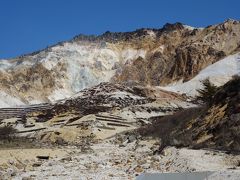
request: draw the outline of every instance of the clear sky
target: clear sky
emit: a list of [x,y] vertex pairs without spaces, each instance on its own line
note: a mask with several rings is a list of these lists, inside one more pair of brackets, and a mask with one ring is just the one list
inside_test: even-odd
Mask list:
[[158,28],[167,23],[181,22],[192,26],[201,27],[222,22],[228,18],[240,20],[240,0],[152,0],[0,0],[0,59],[13,57],[41,49],[61,41],[70,39],[74,36],[81,33],[86,34],[100,34],[106,31],[130,31],[143,27]]

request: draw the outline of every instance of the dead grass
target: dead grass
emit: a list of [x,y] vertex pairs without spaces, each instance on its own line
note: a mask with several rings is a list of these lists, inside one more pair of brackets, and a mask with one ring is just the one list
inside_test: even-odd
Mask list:
[[[202,107],[196,107],[182,110],[182,111],[177,112],[172,115],[168,115],[163,117],[155,118],[155,119],[152,124],[138,129],[138,133],[139,133],[143,136],[151,136],[156,137],[161,139],[161,148],[163,148],[171,144],[173,140],[171,136],[172,132],[180,131],[185,128],[182,127],[186,126],[192,120],[197,118],[201,116],[202,114],[206,112],[206,107],[204,106],[200,106]],[[186,136],[184,140],[186,144],[190,141],[190,137],[186,134]],[[184,146],[180,142],[179,146]]]
[[23,149],[27,148],[28,149],[37,148],[41,147],[41,144],[40,143],[36,143],[36,140],[26,138],[22,137],[16,137],[10,140],[0,140],[0,149]]
[[10,149],[27,148],[33,148],[41,146],[35,141],[35,140],[24,137],[18,137],[17,134],[17,130],[10,126],[3,126],[5,127],[0,127],[0,149]]

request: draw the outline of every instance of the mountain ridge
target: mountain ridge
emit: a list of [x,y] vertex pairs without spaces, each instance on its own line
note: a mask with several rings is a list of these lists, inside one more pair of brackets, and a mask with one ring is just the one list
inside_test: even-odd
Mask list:
[[194,29],[180,23],[171,24],[167,24],[160,29],[143,28],[132,32],[118,33],[107,32],[91,39],[91,36],[76,36],[72,40],[62,42],[47,48],[43,51],[39,51],[5,61],[0,61],[0,86],[1,90],[0,99],[8,96],[13,97],[24,104],[33,103],[52,102],[72,96],[75,93],[85,88],[94,86],[102,82],[112,82],[134,84],[134,83],[153,86],[165,85],[180,81],[188,81],[198,74],[201,70],[238,50],[240,46],[240,21],[228,20],[223,23],[202,28]]
[[[150,28],[146,27],[142,28],[137,28],[136,30],[132,31],[127,31],[123,32],[117,31],[106,31],[101,34],[97,35],[93,34],[89,34],[87,35],[82,33],[78,34],[67,40],[60,41],[52,44],[53,45],[48,45],[44,48],[42,48],[39,50],[34,51],[20,55],[14,57],[1,59],[0,60],[7,60],[19,58],[27,56],[36,54],[40,52],[48,49],[55,46],[60,45],[64,43],[69,42],[76,40],[98,40],[102,40],[110,34],[133,34],[139,32],[143,32],[146,30],[159,31],[173,30],[178,27],[185,28],[183,27],[187,28],[187,27],[193,30],[196,29],[200,29],[203,27],[193,27],[183,23],[179,22],[174,22],[176,23],[165,23],[162,27],[158,28]],[[230,19],[226,19],[224,22],[231,20],[234,21],[240,21],[238,20]],[[207,26],[204,28],[211,26],[211,25]]]

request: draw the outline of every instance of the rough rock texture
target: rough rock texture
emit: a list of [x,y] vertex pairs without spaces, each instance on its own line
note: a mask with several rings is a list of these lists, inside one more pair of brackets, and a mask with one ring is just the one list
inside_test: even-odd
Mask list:
[[162,117],[164,118],[155,118],[155,122],[149,127],[140,131],[143,134],[149,134],[157,136],[162,139],[162,148],[167,145],[172,145],[180,147],[184,146],[188,146],[194,148],[208,148],[218,150],[228,151],[238,153],[240,152],[240,130],[239,132],[240,124],[240,78],[236,77],[230,81],[220,88],[215,95],[209,106],[203,107],[193,108],[179,112],[173,115]]
[[164,85],[179,80],[187,81],[196,75],[202,69],[228,55],[239,49],[240,42],[235,38],[240,35],[240,29],[239,31],[240,23],[237,21],[229,20],[221,24],[207,27],[203,29],[186,30],[183,25],[179,24],[169,25],[170,29],[165,30],[161,32],[157,40],[145,59],[139,58],[131,64],[124,67],[123,72],[117,77],[121,81],[131,80],[134,81],[138,81],[142,83],[156,85]]
[[0,62],[0,106],[3,107],[15,105],[40,103],[43,102],[51,102],[69,97],[75,93],[85,88],[91,87],[100,83],[109,81],[121,83],[126,82],[130,84],[137,83],[144,85],[164,85],[175,82],[179,80],[187,81],[196,75],[202,69],[226,56],[239,50],[240,44],[240,21],[228,20],[223,23],[203,28],[190,28],[180,23],[170,24],[166,24],[162,29],[140,29],[132,32],[120,33],[115,33],[107,32],[99,36],[87,36],[81,35],[77,36],[70,41],[63,42],[40,51],[18,57],[7,61],[2,59]]

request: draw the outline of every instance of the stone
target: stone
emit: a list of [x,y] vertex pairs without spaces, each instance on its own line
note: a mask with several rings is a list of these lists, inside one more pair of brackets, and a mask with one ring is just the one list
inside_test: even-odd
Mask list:
[[49,160],[49,156],[41,155],[36,157],[38,158],[36,159],[43,160]]
[[8,164],[13,165],[14,163],[14,161],[12,160],[8,160]]
[[163,155],[166,156],[171,155],[171,149],[167,148],[169,149],[164,149],[162,152]]
[[7,169],[7,174],[10,176],[16,176],[17,173],[15,169],[11,168]]
[[161,157],[156,155],[151,157],[151,161],[158,161],[159,162],[161,158],[159,158]]
[[72,159],[69,155],[68,157],[65,157],[60,160],[61,162],[68,161],[72,161]]
[[120,143],[119,147],[126,147],[127,146],[128,140],[124,141],[121,145]]
[[42,162],[34,162],[36,163],[32,164],[32,167],[38,167],[42,165]]
[[140,166],[144,169],[148,169],[152,166],[151,165],[147,163],[148,164],[144,164]]
[[22,177],[22,180],[33,180],[33,178],[31,177]]
[[24,169],[24,168],[26,165],[22,163],[16,163],[15,167],[18,169]]
[[114,177],[114,175],[112,174],[107,175],[110,177]]
[[11,176],[16,176],[17,175],[16,171],[12,171],[14,172],[11,172]]
[[130,143],[136,141],[137,139],[136,135],[131,135],[126,139],[128,139],[128,143]]
[[145,170],[141,167],[138,166],[134,168],[134,171],[138,173],[141,173]]

